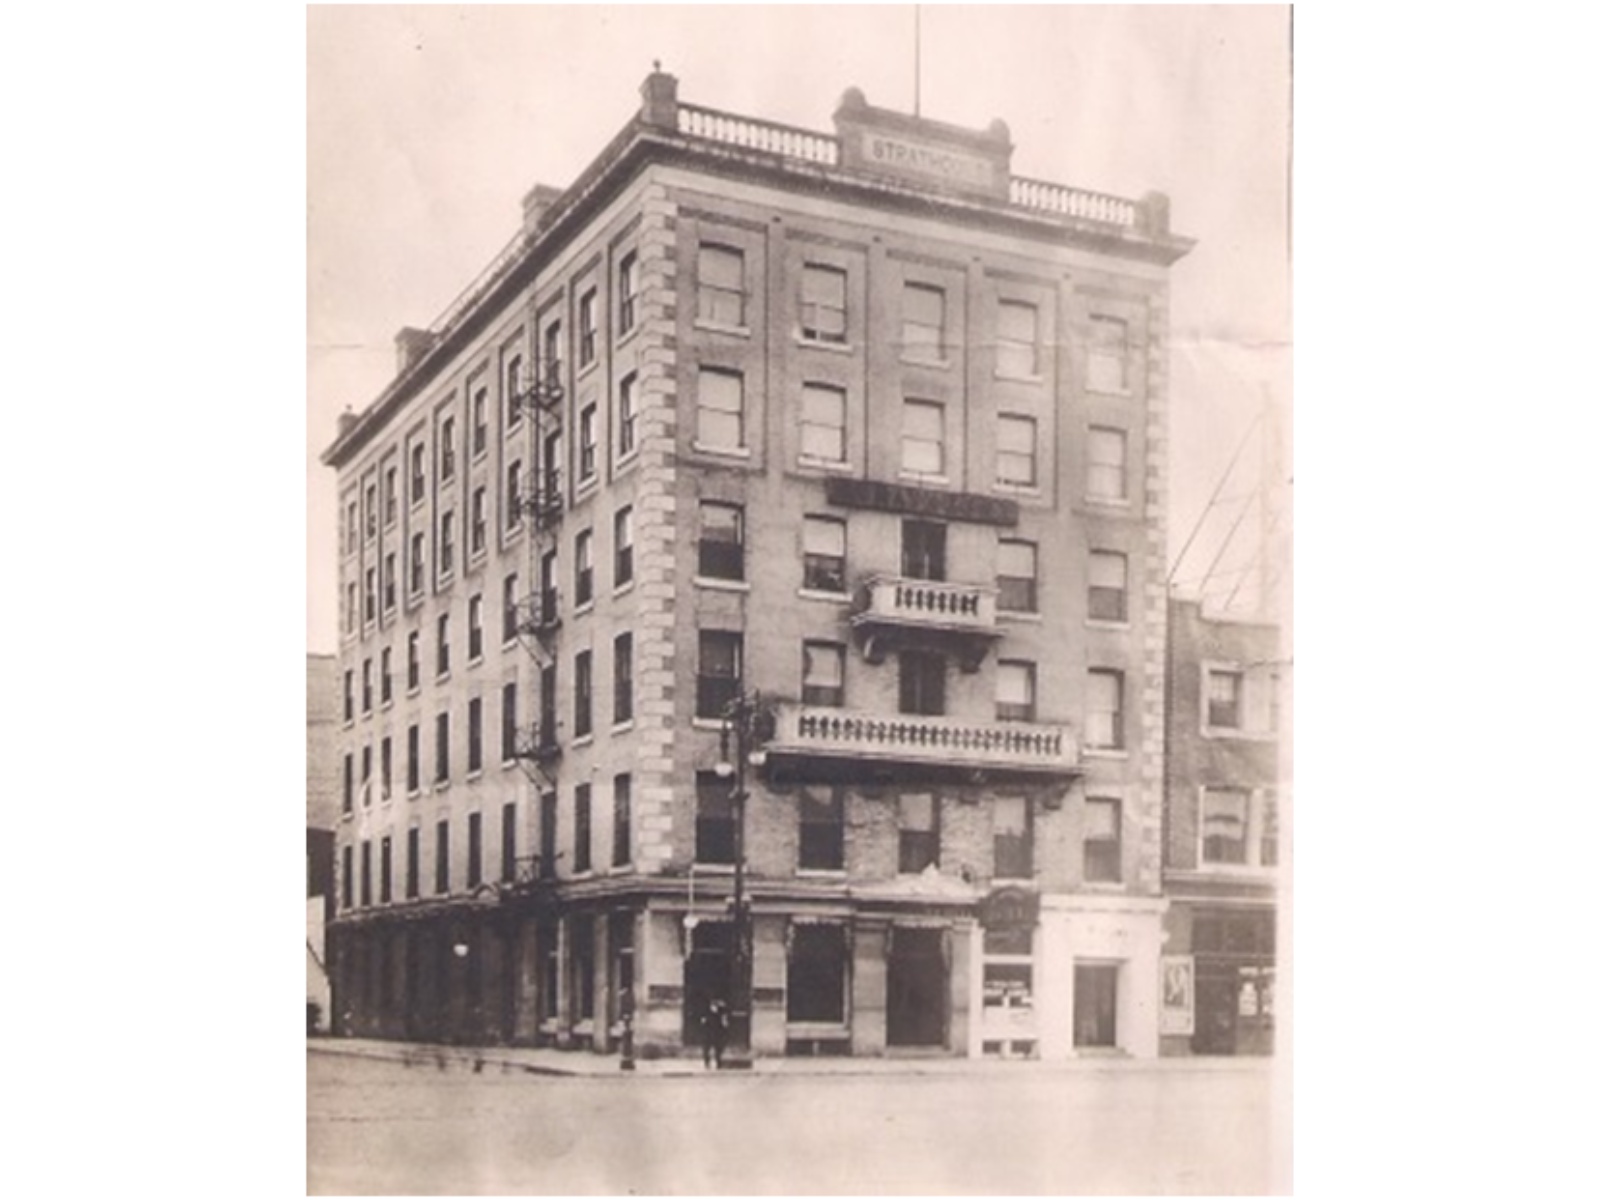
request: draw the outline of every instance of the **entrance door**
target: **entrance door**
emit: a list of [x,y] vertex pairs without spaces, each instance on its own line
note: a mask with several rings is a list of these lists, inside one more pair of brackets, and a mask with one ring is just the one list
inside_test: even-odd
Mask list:
[[943,950],[943,931],[939,929],[894,928],[892,932],[892,948],[887,967],[887,1044],[891,1046],[922,1047],[944,1045],[949,978]]
[[1080,964],[1075,967],[1074,990],[1074,1046],[1082,1048],[1114,1048],[1117,1044],[1116,1020],[1118,967],[1114,964]]
[[692,931],[692,949],[684,964],[682,1041],[685,1046],[701,1046],[704,1040],[703,1018],[713,998],[728,999],[730,960],[733,940],[731,923],[700,921]]

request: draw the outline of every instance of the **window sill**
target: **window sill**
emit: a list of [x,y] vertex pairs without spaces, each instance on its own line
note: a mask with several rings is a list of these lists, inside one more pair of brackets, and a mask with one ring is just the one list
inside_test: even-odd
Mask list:
[[408,688],[405,694],[407,698],[415,698],[420,695],[420,684]]
[[613,736],[628,733],[634,729],[634,718],[630,718],[616,723],[611,726],[610,731]]
[[749,447],[725,447],[709,445],[696,440],[691,443],[692,449],[698,453],[712,456],[743,460],[751,459],[752,453]]
[[584,734],[574,736],[570,743],[572,749],[586,748],[592,746],[594,741],[594,735],[592,731]]
[[[641,319],[637,315],[632,324],[624,330],[619,330],[613,346],[614,351],[621,348],[638,337],[643,326]],[[640,301],[636,295],[635,300],[636,306]]]
[[1085,392],[1090,395],[1103,396],[1118,399],[1130,399],[1133,395],[1133,390],[1125,385],[1119,388],[1101,387],[1086,383]]
[[1126,632],[1132,627],[1126,619],[1120,620],[1112,620],[1092,617],[1085,620],[1085,627],[1093,629]]
[[510,769],[518,765],[519,760],[515,756],[507,758],[503,758],[500,765],[502,771]]
[[746,325],[732,325],[703,318],[697,317],[692,326],[698,330],[747,338],[751,337],[751,328]]
[[804,347],[842,355],[852,355],[855,351],[854,345],[848,341],[836,342],[807,337],[803,335],[795,335],[794,341],[796,345]]
[[483,773],[482,767],[468,770],[464,782],[471,783],[481,780]]
[[918,486],[936,485],[941,486],[950,486],[951,480],[946,474],[929,474],[901,469],[898,473],[899,478]]
[[902,355],[899,358],[901,365],[940,370],[949,370],[953,365],[953,361],[949,359],[928,359]]
[[626,581],[616,586],[613,592],[613,598],[619,598],[633,592],[635,588],[635,580],[630,576]]
[[1270,731],[1256,731],[1202,726],[1200,732],[1202,737],[1211,740],[1256,743],[1269,743],[1275,740],[1277,735]]
[[435,780],[432,791],[436,794],[447,792],[450,787],[450,780],[447,778],[442,780]]
[[1087,495],[1084,500],[1089,504],[1118,509],[1131,509],[1131,500],[1126,497],[1115,497],[1091,495]]
[[1036,373],[1030,373],[1026,374],[1009,372],[996,369],[993,376],[997,380],[1034,385],[1041,385],[1045,382],[1044,375]]
[[694,586],[709,590],[731,592],[748,593],[752,590],[749,581],[737,580],[730,580],[696,575],[692,578]]
[[844,880],[848,878],[848,872],[842,868],[813,868],[799,867],[796,871],[796,877],[823,880]]
[[598,490],[599,480],[597,473],[593,472],[579,480],[574,495],[574,504],[583,500]]
[[635,464],[639,458],[640,451],[637,442],[632,448],[618,455],[613,464],[614,470],[619,473]]
[[721,718],[707,717],[697,715],[692,718],[692,728],[700,730],[716,732],[721,731],[723,727],[723,722]]
[[1042,614],[1036,611],[1022,610],[1002,610],[997,610],[996,615],[998,619],[1020,623],[1037,624],[1042,624]]
[[852,473],[856,471],[856,466],[848,461],[828,459],[802,454],[797,457],[797,466],[804,469],[838,473]]
[[468,669],[475,668],[483,664],[484,658],[481,653],[476,656],[469,658],[467,665]]
[[736,869],[735,863],[703,863],[697,861],[691,864],[691,869],[694,873],[716,875],[732,875]]
[[393,705],[393,701],[392,696],[381,701],[379,707],[379,712],[386,712],[392,709]]
[[575,606],[571,615],[575,618],[588,615],[592,613],[594,609],[595,603],[592,597]]
[[994,490],[1001,493],[1038,499],[1043,497],[1042,489],[1036,484],[1030,483],[1017,483],[1001,480],[996,480],[993,486]]
[[451,673],[448,669],[435,675],[435,684],[445,684],[449,682],[451,678]]
[[1191,871],[1184,873],[1206,877],[1229,876],[1245,879],[1268,880],[1274,878],[1277,872],[1277,866],[1264,866],[1259,864],[1209,863],[1202,863]]
[[422,794],[421,787],[407,789],[406,796],[408,800],[418,800]]
[[1094,881],[1084,880],[1081,884],[1082,889],[1087,892],[1105,894],[1121,894],[1127,892],[1127,885],[1125,881]]
[[802,587],[797,592],[798,596],[804,599],[815,600],[842,605],[849,605],[851,601],[848,593],[821,591]]
[[614,863],[607,869],[606,874],[609,876],[624,876],[636,874],[636,867],[631,861],[619,864]]
[[574,384],[584,379],[595,372],[599,363],[599,358],[597,353],[586,361],[581,363],[574,378]]
[[1114,760],[1125,760],[1129,758],[1129,752],[1126,748],[1108,747],[1087,747],[1082,748],[1082,756],[1087,757]]

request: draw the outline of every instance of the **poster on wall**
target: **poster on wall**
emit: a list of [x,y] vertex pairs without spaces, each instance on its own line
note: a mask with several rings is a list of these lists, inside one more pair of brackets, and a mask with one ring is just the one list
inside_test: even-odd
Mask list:
[[1195,1015],[1194,1004],[1194,960],[1192,956],[1163,956],[1161,960],[1161,991],[1160,1032],[1164,1035],[1193,1035]]

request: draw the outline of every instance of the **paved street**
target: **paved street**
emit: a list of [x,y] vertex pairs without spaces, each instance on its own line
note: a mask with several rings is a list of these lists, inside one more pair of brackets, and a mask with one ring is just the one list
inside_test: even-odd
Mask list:
[[1262,1061],[1196,1069],[1015,1065],[944,1074],[554,1078],[453,1063],[440,1067],[312,1053],[308,1055],[308,1194],[924,1194],[1261,1194],[1274,1189],[1268,1134],[1272,1105],[1271,1063]]

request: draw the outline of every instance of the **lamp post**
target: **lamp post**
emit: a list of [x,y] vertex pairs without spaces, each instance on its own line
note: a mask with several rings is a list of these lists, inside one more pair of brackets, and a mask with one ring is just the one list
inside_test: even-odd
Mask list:
[[719,778],[731,780],[734,831],[733,928],[733,951],[730,958],[727,990],[729,1001],[729,1040],[722,1062],[728,1069],[749,1069],[752,1064],[752,964],[752,930],[746,886],[745,814],[748,798],[746,767],[762,768],[765,764],[766,714],[759,694],[739,694],[729,701],[722,714],[721,755],[714,769]]

